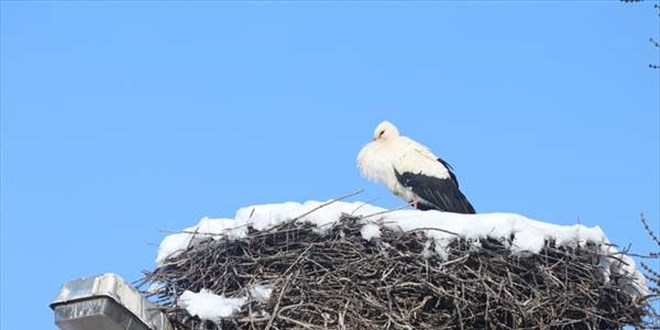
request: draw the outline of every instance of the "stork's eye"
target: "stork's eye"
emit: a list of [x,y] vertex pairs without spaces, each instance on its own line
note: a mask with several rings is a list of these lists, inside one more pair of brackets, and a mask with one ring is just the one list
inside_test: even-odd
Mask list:
[[383,130],[381,131],[380,131],[378,136],[381,137],[384,135],[385,131]]

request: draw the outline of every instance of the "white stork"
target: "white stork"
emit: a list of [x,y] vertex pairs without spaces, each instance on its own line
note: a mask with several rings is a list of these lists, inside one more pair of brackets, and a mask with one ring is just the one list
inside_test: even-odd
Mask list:
[[371,180],[383,183],[396,195],[421,210],[427,210],[436,209],[442,211],[461,213],[475,213],[474,208],[459,189],[459,185],[450,165],[433,154],[428,148],[405,136],[400,136],[398,129],[388,121],[382,121],[374,131],[373,141],[364,146],[358,154],[357,163],[363,175]]

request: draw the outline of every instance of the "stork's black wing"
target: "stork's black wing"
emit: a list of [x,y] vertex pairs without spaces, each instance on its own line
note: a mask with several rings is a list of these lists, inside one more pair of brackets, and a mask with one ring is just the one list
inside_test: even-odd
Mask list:
[[459,188],[459,185],[456,177],[454,173],[453,172],[453,167],[447,162],[440,158],[438,158],[437,161],[438,161],[447,168],[448,171],[451,178],[455,183],[457,188]]
[[430,176],[420,173],[405,172],[401,173],[394,169],[397,180],[404,186],[409,188],[416,194],[431,205],[422,202],[418,203],[418,209],[425,210],[434,209],[451,212],[460,213],[472,214],[476,213],[474,208],[459,189],[457,180],[449,165],[441,159],[437,159],[449,170],[450,178],[441,178]]

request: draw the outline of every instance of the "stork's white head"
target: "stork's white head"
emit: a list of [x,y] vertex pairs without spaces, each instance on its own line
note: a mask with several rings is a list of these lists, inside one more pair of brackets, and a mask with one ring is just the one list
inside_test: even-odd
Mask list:
[[385,141],[399,136],[399,132],[397,128],[391,123],[387,121],[382,121],[376,128],[374,132],[373,139],[376,141]]

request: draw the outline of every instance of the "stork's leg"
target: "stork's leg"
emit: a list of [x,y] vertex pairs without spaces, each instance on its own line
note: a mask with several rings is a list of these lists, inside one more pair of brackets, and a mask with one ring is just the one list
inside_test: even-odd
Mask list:
[[416,209],[418,209],[418,205],[420,200],[419,196],[415,195],[413,197],[412,206]]

